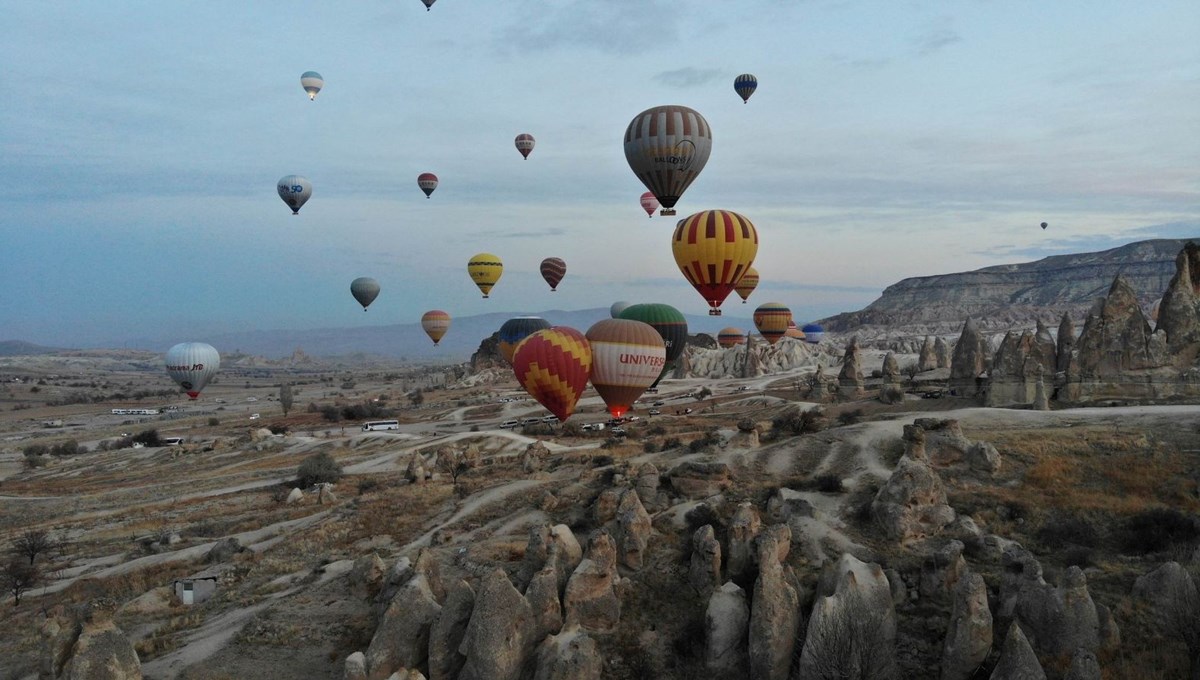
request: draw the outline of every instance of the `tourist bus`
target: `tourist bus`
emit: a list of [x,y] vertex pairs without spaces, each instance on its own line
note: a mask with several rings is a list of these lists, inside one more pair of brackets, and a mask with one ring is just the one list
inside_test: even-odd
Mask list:
[[363,431],[396,430],[400,429],[398,420],[381,420],[379,421],[371,421],[365,422],[362,426]]

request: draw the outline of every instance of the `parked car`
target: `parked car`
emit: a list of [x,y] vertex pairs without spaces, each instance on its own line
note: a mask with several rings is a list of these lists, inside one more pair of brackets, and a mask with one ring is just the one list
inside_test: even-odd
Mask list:
[[617,437],[623,437],[627,435],[626,431],[621,427],[613,427],[610,432],[612,436]]
[[520,419],[520,425],[523,426],[536,424],[540,422],[540,418],[529,417]]
[[664,401],[658,400],[660,401],[655,401],[652,406],[659,407],[665,405]]
[[516,420],[508,420],[500,423],[500,428],[507,429],[517,427],[520,423]]
[[260,414],[258,413],[254,413],[249,416],[250,421],[251,420],[256,420],[260,419]]
[[660,410],[656,408],[653,408],[648,411],[648,415],[653,416],[662,414]]

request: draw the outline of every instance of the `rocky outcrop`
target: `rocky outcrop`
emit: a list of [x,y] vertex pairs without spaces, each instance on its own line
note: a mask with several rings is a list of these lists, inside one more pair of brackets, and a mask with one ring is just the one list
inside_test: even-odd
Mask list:
[[955,346],[950,368],[949,386],[957,394],[963,396],[973,396],[979,393],[983,388],[981,377],[988,369],[989,353],[988,343],[974,318],[968,318],[962,328],[960,336]]
[[951,356],[949,347],[943,338],[939,336],[934,343],[934,352],[936,363],[936,368],[950,368],[951,364]]
[[755,555],[754,543],[761,529],[761,519],[753,504],[747,502],[739,505],[730,521],[729,532],[729,549],[726,562],[728,577],[736,581],[748,580],[754,567]]
[[890,478],[879,491],[871,505],[872,516],[890,538],[904,542],[937,534],[944,527],[954,520],[955,513],[947,503],[946,494],[940,479],[923,455],[924,431],[918,426],[905,426],[905,438],[909,443],[909,448],[901,458]]
[[964,544],[957,540],[950,540],[941,547],[930,552],[922,562],[918,591],[921,597],[944,601],[950,599],[959,580],[969,571],[963,556]]
[[348,575],[348,579],[351,592],[361,599],[370,600],[379,592],[387,572],[386,566],[376,552],[356,559]]
[[118,606],[112,600],[100,598],[88,604],[80,622],[73,621],[61,608],[54,610],[41,632],[50,639],[50,651],[43,663],[43,672],[49,667],[52,674],[44,676],[61,680],[140,680],[142,676],[140,661],[131,643],[112,618]]
[[881,370],[882,380],[885,385],[898,385],[902,383],[903,377],[900,372],[900,368],[894,352],[888,352],[884,358]]
[[717,462],[685,461],[672,468],[667,474],[673,489],[683,497],[693,499],[703,499],[723,492],[732,486],[733,478],[732,472],[726,463]]
[[1038,320],[1036,331],[1027,331],[1019,336],[1011,332],[1006,334],[992,361],[985,404],[989,406],[1006,406],[1032,404],[1036,396],[1036,385],[1043,374],[1053,375],[1056,369],[1057,347],[1047,328]]
[[692,551],[689,568],[689,583],[700,593],[705,596],[721,584],[721,565],[722,559],[721,546],[711,525],[705,525],[696,530],[692,538]]
[[972,444],[966,451],[964,461],[970,470],[990,475],[994,475],[1000,471],[1002,462],[999,452],[991,443],[979,441]]
[[1056,588],[1047,584],[1043,578],[1040,563],[1019,544],[1013,543],[1005,547],[1002,558],[1005,576],[1001,585],[999,617],[1003,620],[1012,619],[1019,623],[1030,643],[1046,658],[1070,658],[1079,648],[1094,652],[1099,651],[1101,641],[1099,612],[1088,591],[1086,577],[1077,565],[1070,567],[1063,576],[1062,583]]
[[1176,270],[1162,297],[1157,328],[1167,334],[1168,351],[1179,358],[1177,365],[1189,365],[1195,360],[1197,349],[1200,344],[1200,247],[1189,241],[1176,257]]
[[398,590],[387,608],[366,652],[368,676],[373,680],[382,680],[401,668],[415,668],[426,665],[430,643],[430,630],[442,610],[425,575],[418,573]]
[[621,495],[617,511],[617,525],[616,540],[618,548],[618,560],[620,564],[630,569],[636,570],[642,567],[644,555],[652,532],[651,519],[642,504],[636,491],[629,489]]
[[236,537],[229,537],[215,543],[205,556],[205,562],[212,564],[228,562],[236,555],[246,550],[245,548]]
[[475,604],[475,593],[467,582],[461,580],[452,586],[439,615],[430,631],[428,654],[429,680],[453,680],[458,677],[466,658],[460,650]]
[[602,632],[615,629],[620,617],[620,602],[616,592],[617,577],[616,564],[617,545],[606,532],[601,531],[593,535],[589,541],[587,555],[573,572],[567,584],[563,601],[566,625],[577,625],[586,630]]
[[959,421],[955,419],[923,418],[916,418],[913,423],[913,427],[918,427],[923,431],[924,443],[924,449],[928,460],[933,466],[944,467],[954,465],[962,462],[973,443],[963,435]]
[[472,615],[459,650],[465,658],[458,680],[518,680],[525,662],[537,641],[532,639],[533,615],[527,601],[516,589],[502,570],[498,568],[491,571],[482,581]]
[[1013,623],[1009,628],[999,659],[990,676],[990,680],[1046,680],[1046,675],[1023,632],[1017,624]]
[[603,661],[595,641],[584,631],[575,625],[564,629],[558,634],[547,637],[538,649],[536,672],[533,680],[600,680],[603,676]]
[[959,579],[954,589],[953,608],[943,649],[941,680],[969,680],[987,657],[992,647],[993,631],[993,619],[988,604],[988,590],[981,575],[968,573]]
[[654,512],[666,506],[667,499],[660,496],[659,488],[660,484],[660,473],[656,466],[648,462],[638,467],[634,477],[634,487],[642,504],[648,512]]
[[365,655],[361,652],[354,652],[347,657],[344,663],[343,668],[342,680],[367,680],[366,664]]
[[417,484],[422,484],[426,481],[427,475],[427,471],[424,458],[420,453],[414,452],[410,458],[409,462],[406,469],[405,477],[410,483]]
[[553,565],[548,565],[534,576],[524,596],[532,613],[533,621],[530,633],[530,639],[536,642],[551,634],[555,634],[561,629],[563,621],[558,586],[558,578]]
[[719,673],[731,672],[744,667],[746,663],[747,647],[747,627],[749,619],[749,612],[744,591],[731,580],[715,591],[710,598],[705,616],[705,666],[710,672]]
[[852,337],[843,355],[842,366],[838,376],[839,396],[844,399],[855,399],[861,397],[864,387],[864,380],[862,366],[861,351],[857,337]]
[[936,369],[938,367],[935,351],[934,337],[926,335],[925,337],[918,356],[918,371],[923,372]]
[[781,561],[790,549],[790,531],[786,525],[778,525],[761,533],[757,545],[759,575],[755,583],[749,623],[748,649],[751,680],[787,680],[793,655],[800,621],[800,600],[799,595]]
[[895,659],[896,620],[890,585],[879,565],[863,563],[849,554],[845,554],[823,572],[818,587],[818,597],[810,617],[797,671],[796,677],[868,678],[890,680],[899,677]]
[[1156,628],[1164,634],[1183,628],[1182,621],[1192,611],[1200,610],[1200,592],[1188,571],[1177,562],[1169,561],[1138,578],[1135,582],[1132,593],[1134,600],[1144,604],[1151,613],[1151,618]]
[[1069,314],[1064,313],[1060,321],[1056,341],[1056,357],[1055,374],[1065,374],[1071,362],[1072,356],[1076,341],[1076,335],[1074,323]]
[[1102,680],[1102,673],[1096,656],[1093,652],[1083,649],[1079,649],[1072,658],[1071,664],[1063,680]]

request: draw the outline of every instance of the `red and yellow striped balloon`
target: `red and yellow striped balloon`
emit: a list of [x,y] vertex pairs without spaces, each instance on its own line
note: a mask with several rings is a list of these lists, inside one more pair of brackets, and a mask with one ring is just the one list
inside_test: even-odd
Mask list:
[[768,302],[756,308],[753,318],[756,326],[760,333],[770,344],[774,345],[785,335],[792,320],[792,314],[790,309],[781,303],[775,302]]
[[593,366],[591,382],[614,418],[620,418],[643,393],[655,382],[665,366],[666,352],[664,340],[657,330],[644,322],[627,319],[606,319],[595,323],[588,331],[586,336],[593,353]]
[[734,290],[742,300],[744,305],[750,295],[756,288],[759,282],[759,275],[757,271],[754,267],[748,267],[742,277],[735,286]]
[[758,251],[758,235],[754,226],[746,217],[734,212],[723,210],[710,210],[696,213],[679,222],[672,237],[672,250],[677,264],[686,278],[710,305],[709,315],[721,315],[719,307],[750,267]]
[[447,312],[440,310],[430,310],[423,314],[421,321],[422,328],[431,339],[436,346],[449,329],[451,321],[451,317]]
[[721,330],[718,335],[717,340],[720,347],[726,348],[732,347],[746,343],[746,336],[740,329],[733,327],[728,327]]
[[562,422],[570,417],[589,379],[592,366],[592,352],[586,337],[576,329],[563,326],[557,326],[535,332],[520,342],[515,351],[512,363],[518,382],[540,403]]

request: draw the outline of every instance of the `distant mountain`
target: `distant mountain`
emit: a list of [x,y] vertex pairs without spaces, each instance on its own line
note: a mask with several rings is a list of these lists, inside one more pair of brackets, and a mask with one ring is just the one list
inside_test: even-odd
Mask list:
[[1053,324],[1065,311],[1078,321],[1082,319],[1096,299],[1105,295],[1117,274],[1122,274],[1136,292],[1143,307],[1147,310],[1161,297],[1175,271],[1174,259],[1188,240],[1161,239],[1136,242],[1099,252],[1052,256],[1035,262],[994,266],[969,272],[904,279],[884,290],[880,298],[860,311],[840,314],[821,321],[828,331],[856,332],[868,327],[887,328],[889,333],[957,333],[968,316],[978,319],[984,328],[1001,329],[1023,326],[1032,327],[1038,318]]
[[[611,317],[609,307],[574,311],[554,310],[530,313],[492,313],[453,319],[449,331],[435,348],[418,323],[378,326],[300,330],[279,330],[247,331],[212,335],[203,339],[223,353],[234,352],[271,358],[288,356],[298,349],[313,357],[341,357],[358,354],[426,362],[443,360],[448,363],[465,362],[479,347],[482,340],[498,330],[501,324],[513,316],[526,315],[541,316],[554,325],[567,325],[585,332],[594,322]],[[715,333],[725,327],[753,328],[752,319],[742,317],[717,317],[685,315],[691,332]],[[143,339],[130,342],[135,346],[151,348],[167,347],[177,341]]]
[[22,341],[14,340],[0,341],[0,356],[29,356],[49,354],[62,351],[62,348],[54,348],[42,346]]

